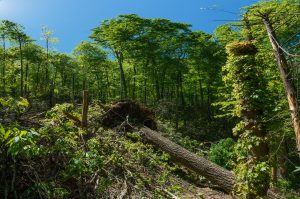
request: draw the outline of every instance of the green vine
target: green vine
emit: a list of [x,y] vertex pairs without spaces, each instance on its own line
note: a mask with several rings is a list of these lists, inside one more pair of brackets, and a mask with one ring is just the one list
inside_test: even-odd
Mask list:
[[266,111],[265,102],[267,97],[266,92],[266,83],[261,76],[260,68],[256,65],[255,55],[257,50],[254,44],[250,42],[235,42],[227,46],[228,60],[224,70],[226,74],[224,78],[226,84],[232,88],[231,101],[235,102],[233,110],[233,115],[240,118],[240,122],[233,128],[233,133],[237,136],[239,136],[239,140],[235,148],[237,158],[234,171],[237,177],[237,182],[235,186],[235,194],[241,198],[264,198],[268,189],[270,178],[269,180],[270,168],[268,158],[268,148],[266,134],[266,129],[264,121],[264,116]]

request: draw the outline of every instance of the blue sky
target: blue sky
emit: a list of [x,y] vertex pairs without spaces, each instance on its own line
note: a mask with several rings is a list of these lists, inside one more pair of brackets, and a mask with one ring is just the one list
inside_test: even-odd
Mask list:
[[[230,20],[239,18],[239,12],[240,8],[258,2],[258,0],[167,0],[0,0],[0,19],[6,19],[14,21],[25,26],[26,33],[41,44],[44,44],[40,40],[40,31],[42,26],[46,25],[54,30],[54,36],[59,38],[59,43],[54,45],[59,52],[71,52],[74,47],[81,41],[87,39],[91,32],[91,29],[99,25],[102,20],[112,18],[120,14],[129,14],[134,13],[147,18],[166,18],[174,21],[187,23],[192,25],[194,30],[200,30],[211,33],[219,25],[226,22],[220,20]],[[229,14],[227,11],[234,12]]]

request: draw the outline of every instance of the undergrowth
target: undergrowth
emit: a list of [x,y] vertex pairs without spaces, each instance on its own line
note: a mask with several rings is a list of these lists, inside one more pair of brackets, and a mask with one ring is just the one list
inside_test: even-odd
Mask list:
[[[172,181],[172,176],[180,169],[171,163],[169,155],[154,148],[150,145],[142,143],[140,135],[136,133],[128,133],[124,136],[111,130],[103,129],[99,124],[103,111],[99,105],[91,105],[89,111],[89,129],[83,129],[76,126],[74,122],[66,117],[65,111],[76,117],[80,117],[80,107],[75,107],[71,104],[57,105],[46,113],[45,117],[41,122],[42,129],[33,129],[19,130],[13,126],[1,126],[1,171],[2,175],[1,184],[0,194],[10,199],[17,194],[19,198],[31,199],[38,198],[116,198],[120,197],[135,198],[165,198],[168,191],[178,194],[182,191],[179,184]],[[195,150],[196,143],[186,138],[178,141]]]

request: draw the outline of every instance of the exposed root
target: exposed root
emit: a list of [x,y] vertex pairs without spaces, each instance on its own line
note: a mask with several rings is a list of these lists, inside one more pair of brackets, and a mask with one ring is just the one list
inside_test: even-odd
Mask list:
[[129,100],[122,100],[112,104],[109,110],[105,113],[103,117],[102,122],[104,126],[110,128],[115,127],[119,125],[123,122],[126,121],[130,121],[130,123],[137,126],[142,125],[149,127],[151,129],[155,130],[157,129],[157,125],[154,119],[155,115],[154,116],[154,112],[137,102]]

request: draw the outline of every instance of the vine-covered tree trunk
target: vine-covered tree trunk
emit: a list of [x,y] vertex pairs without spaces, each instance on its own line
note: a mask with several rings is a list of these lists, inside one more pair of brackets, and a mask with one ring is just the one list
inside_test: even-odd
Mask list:
[[266,126],[263,118],[267,109],[265,103],[267,98],[266,89],[266,83],[260,75],[261,74],[260,69],[257,65],[255,58],[257,51],[257,49],[251,41],[245,42],[235,42],[227,45],[226,49],[229,56],[226,66],[229,78],[231,76],[231,83],[233,87],[232,98],[235,102],[234,108],[235,112],[235,116],[239,117],[241,120],[234,129],[235,134],[239,135],[240,151],[245,151],[245,153],[239,153],[239,158],[237,158],[237,165],[235,169],[237,176],[237,186],[236,193],[242,198],[253,199],[266,196],[269,187],[270,175],[269,168],[267,135]]

